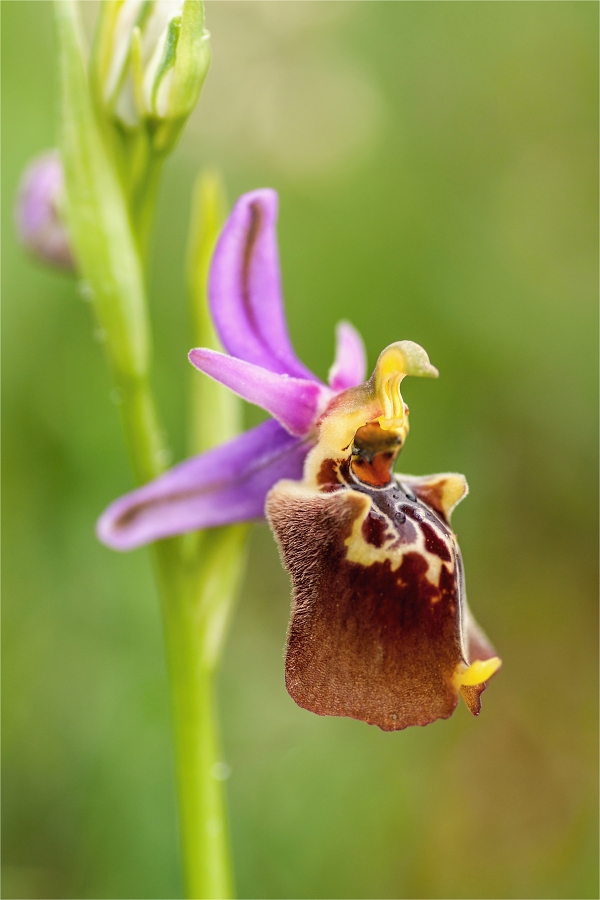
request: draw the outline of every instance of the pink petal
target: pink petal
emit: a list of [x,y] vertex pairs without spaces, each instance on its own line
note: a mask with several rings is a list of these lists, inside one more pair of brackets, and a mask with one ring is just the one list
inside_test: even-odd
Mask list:
[[357,330],[348,322],[342,321],[336,326],[336,354],[334,362],[330,370],[328,381],[331,388],[336,391],[340,391],[362,384],[366,379],[366,357],[364,345],[361,337]]
[[262,407],[278,420],[292,434],[302,436],[309,432],[334,395],[329,389],[317,382],[275,373],[260,366],[204,348],[200,348],[190,351],[189,360],[201,371],[228,387],[248,401]]

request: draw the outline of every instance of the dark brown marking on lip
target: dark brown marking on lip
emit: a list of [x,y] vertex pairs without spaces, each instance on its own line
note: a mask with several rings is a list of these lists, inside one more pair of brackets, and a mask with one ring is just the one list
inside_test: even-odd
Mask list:
[[323,492],[330,492],[338,489],[341,485],[336,464],[333,459],[328,458],[323,460],[317,476],[317,483]]
[[419,527],[426,525],[430,528],[427,521],[435,523],[438,528],[445,534],[447,538],[454,540],[452,531],[448,527],[445,520],[441,519],[439,516],[418,500],[414,503],[402,503],[399,508],[404,514],[417,523]]
[[400,507],[403,513],[419,523],[423,521],[425,514],[425,510],[417,503],[413,504],[405,504]]
[[456,600],[456,586],[457,582],[460,583],[460,577],[458,577],[443,564],[441,568],[438,586],[439,595],[441,600],[448,602],[449,605],[455,604]]
[[338,467],[339,477],[343,484],[347,485],[352,484],[355,480],[352,475],[350,469],[350,462],[349,457],[339,461]]
[[255,202],[250,204],[249,210],[250,214],[250,223],[246,234],[243,255],[241,288],[243,303],[253,330],[258,333],[253,309],[250,299],[249,279],[251,262],[254,248],[262,226],[262,212],[259,203]]
[[456,565],[452,574],[443,565],[438,588],[429,582],[427,561],[418,553],[407,552],[395,572],[388,559],[368,566],[348,561],[346,543],[357,517],[364,513],[364,501],[355,489],[300,498],[275,487],[268,496],[267,513],[294,585],[294,599],[286,655],[286,686],[297,704],[322,715],[340,715],[359,719],[389,731],[450,717],[459,699],[452,680],[456,666],[463,661],[460,631],[461,583]]
[[[345,478],[351,478],[352,489],[369,497],[374,507],[385,515],[391,522],[396,538],[390,549],[398,549],[401,545],[414,543],[417,537],[417,533],[414,524],[406,518],[407,514],[420,525],[423,518],[428,513],[424,506],[419,510],[418,505],[403,504],[404,493],[402,495],[395,481],[379,489],[351,477],[349,463],[346,461],[340,465],[340,471]],[[414,511],[418,510],[417,516]]]
[[[418,585],[419,602],[431,602],[439,599],[440,590],[426,578],[429,567],[427,560],[417,551],[405,554],[401,565],[397,571],[398,578],[403,584],[410,585]],[[416,609],[418,604],[414,603],[411,605],[407,604],[407,608]]]
[[435,532],[433,528],[426,522],[420,522],[420,529],[424,536],[424,541],[426,550],[443,560],[449,562],[451,559],[450,553],[447,546]]
[[363,523],[361,530],[363,536],[366,542],[378,548],[384,545],[386,535],[387,525],[386,521],[382,518],[370,512]]
[[416,541],[417,535],[416,529],[412,522],[405,520],[401,522],[394,520],[394,530],[396,537],[396,539],[390,549],[397,549],[403,546],[412,544]]

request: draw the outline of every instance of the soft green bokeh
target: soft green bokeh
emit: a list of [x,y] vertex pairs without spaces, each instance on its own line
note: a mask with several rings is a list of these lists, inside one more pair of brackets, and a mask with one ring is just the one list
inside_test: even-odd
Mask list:
[[[466,473],[472,493],[454,516],[465,559],[470,603],[505,661],[475,721],[462,706],[450,721],[391,735],[349,720],[321,719],[297,708],[284,692],[282,655],[288,610],[288,582],[266,527],[255,528],[249,574],[223,665],[220,695],[238,893],[246,898],[597,898],[597,623],[596,616],[597,380],[597,4],[584,2],[260,3],[207,3],[214,61],[203,96],[166,173],[160,203],[151,285],[156,353],[156,384],[177,460],[183,453],[189,337],[184,289],[184,255],[193,177],[205,164],[221,167],[231,200],[243,191],[269,184],[281,193],[280,241],[290,330],[300,357],[323,377],[331,361],[334,323],[349,317],[365,336],[371,365],[387,342],[408,338],[423,345],[440,371],[439,382],[410,380],[405,387],[413,428],[399,469],[418,474],[452,469]],[[12,230],[12,204],[20,172],[30,157],[55,143],[56,73],[49,2],[3,2],[2,9],[4,399],[4,898],[178,897],[180,889],[171,745],[159,614],[146,551],[120,556],[95,543],[94,518],[112,498],[132,486],[109,382],[89,313],[68,277],[47,272],[23,256]]]

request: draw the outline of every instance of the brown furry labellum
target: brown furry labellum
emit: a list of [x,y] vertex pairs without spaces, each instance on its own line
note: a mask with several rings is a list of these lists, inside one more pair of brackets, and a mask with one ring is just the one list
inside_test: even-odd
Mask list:
[[267,502],[267,514],[293,583],[293,605],[286,652],[286,687],[299,706],[320,714],[352,717],[390,731],[449,717],[457,706],[459,692],[474,716],[480,712],[480,696],[500,662],[467,608],[460,550],[449,524],[450,511],[468,491],[462,475],[448,474],[417,478],[392,474],[392,465],[404,438],[372,421],[357,429],[349,445],[341,449],[325,432],[307,460],[303,482],[281,481],[271,490]]

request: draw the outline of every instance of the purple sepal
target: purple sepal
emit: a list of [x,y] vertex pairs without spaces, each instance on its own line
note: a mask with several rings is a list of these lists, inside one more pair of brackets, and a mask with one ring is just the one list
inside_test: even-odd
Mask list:
[[304,460],[312,444],[292,436],[275,421],[269,420],[225,444],[177,465],[160,477],[113,502],[102,515],[96,525],[99,540],[113,549],[126,551],[150,542],[185,532],[263,518],[266,495],[276,482],[284,478],[301,480]]
[[260,189],[244,195],[236,202],[217,243],[210,269],[208,291],[212,317],[223,347],[231,355],[280,374],[286,374],[313,381],[318,380],[298,359],[292,347],[287,331],[283,306],[276,230],[278,199],[273,189]]
[[330,389],[318,382],[275,373],[262,367],[209,349],[197,348],[189,352],[189,359],[196,368],[228,387],[246,400],[263,408],[276,418],[291,433],[298,436],[307,435],[334,395]]
[[362,384],[366,379],[366,355],[363,341],[357,330],[348,322],[342,321],[336,327],[336,353],[334,362],[330,370],[328,379],[330,387],[335,391],[340,391]]

